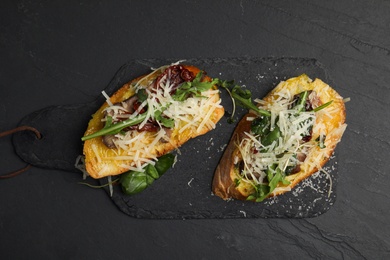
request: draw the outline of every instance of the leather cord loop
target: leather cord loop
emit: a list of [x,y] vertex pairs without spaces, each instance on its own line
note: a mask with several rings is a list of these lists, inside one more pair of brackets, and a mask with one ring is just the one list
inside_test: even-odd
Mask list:
[[[36,128],[29,126],[20,126],[13,129],[1,132],[0,133],[0,137],[2,137],[13,134],[17,132],[24,131],[30,131],[34,132],[37,138],[40,139],[42,138],[41,134]],[[32,167],[29,163],[25,167],[15,171],[2,175],[0,175],[0,179],[5,179],[9,178],[14,177],[26,171]]]

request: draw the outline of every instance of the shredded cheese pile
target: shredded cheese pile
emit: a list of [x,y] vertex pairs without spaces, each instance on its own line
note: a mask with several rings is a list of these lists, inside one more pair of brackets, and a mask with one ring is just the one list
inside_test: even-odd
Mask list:
[[120,118],[124,119],[136,117],[144,107],[146,110],[146,117],[139,127],[140,129],[150,120],[155,120],[155,111],[161,111],[163,116],[174,120],[174,127],[170,129],[162,127],[158,120],[157,122],[160,126],[158,130],[153,132],[132,130],[121,133],[115,135],[114,143],[117,149],[115,156],[99,156],[96,151],[96,157],[101,160],[132,161],[131,165],[122,162],[120,166],[129,170],[142,171],[143,167],[148,163],[154,164],[157,159],[157,155],[156,150],[160,144],[170,143],[176,148],[180,135],[185,135],[189,136],[193,133],[199,134],[206,128],[210,130],[216,127],[212,117],[213,113],[217,108],[221,108],[221,101],[218,95],[219,90],[212,89],[202,92],[202,97],[190,97],[183,101],[178,101],[174,100],[171,94],[174,83],[165,75],[160,81],[160,85],[156,88],[152,88],[153,80],[155,76],[161,74],[168,66],[164,66],[155,70],[150,74],[140,79],[137,83],[132,85],[135,92],[144,89],[148,96],[134,113],[130,114],[123,113],[124,108],[107,101],[108,107],[104,110],[113,112],[113,118]]
[[[260,137],[251,132],[245,132],[246,137],[242,139],[238,147],[239,153],[235,160],[238,163],[239,157],[243,159],[244,164],[244,168],[241,173],[242,181],[254,183],[255,185],[264,183],[266,179],[266,171],[270,165],[277,164],[280,169],[284,172],[286,168],[300,163],[295,156],[298,152],[306,154],[314,144],[313,142],[302,142],[302,136],[308,135],[312,126],[316,119],[315,112],[303,112],[297,113],[297,109],[288,109],[293,99],[288,92],[282,92],[271,103],[263,103],[263,101],[256,100],[265,109],[271,112],[270,129],[272,130],[277,125],[282,133],[277,142],[272,142],[270,145],[264,146]],[[268,152],[257,152],[255,151],[265,150]],[[276,122],[277,117],[278,121]]]

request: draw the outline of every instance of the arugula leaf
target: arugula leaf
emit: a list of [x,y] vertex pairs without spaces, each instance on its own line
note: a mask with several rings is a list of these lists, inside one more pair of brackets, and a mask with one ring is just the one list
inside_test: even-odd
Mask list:
[[228,91],[228,92],[232,99],[233,103],[233,112],[231,118],[234,116],[235,110],[235,103],[245,108],[250,109],[256,112],[257,114],[269,117],[272,114],[268,111],[263,109],[259,109],[252,101],[252,95],[249,89],[243,89],[242,87],[238,85],[234,85],[234,81],[223,81],[216,78],[214,80],[218,86]]
[[312,110],[312,111],[317,112],[321,110],[330,105],[333,101],[334,100],[332,100],[328,102]]
[[116,134],[120,132],[125,128],[131,126],[136,125],[140,123],[145,120],[147,113],[143,113],[145,114],[140,114],[133,118],[130,118],[121,122],[114,124],[110,123],[112,122],[112,118],[107,117],[108,120],[107,120],[105,127],[94,133],[86,136],[84,136],[80,140],[84,141],[97,137],[101,136],[108,135]]
[[276,164],[272,164],[274,165],[269,166],[266,173],[267,173],[268,185],[267,183],[255,185],[254,188],[255,188],[255,192],[247,197],[247,200],[255,200],[255,202],[260,202],[262,201],[270,195],[275,189],[280,182],[281,184],[286,185],[290,184],[290,182],[289,181],[285,179],[285,176],[283,172],[280,168],[278,168]]
[[327,135],[321,135],[319,136],[314,140],[318,142],[318,147],[319,145],[320,149],[322,149],[326,148],[325,142],[326,136]]
[[246,90],[243,89],[239,86],[237,85],[233,87],[232,92],[233,97],[237,102],[238,100],[238,104],[246,108],[253,110],[257,113],[264,116],[271,116],[271,114],[270,112],[266,110],[260,109],[252,102],[251,97],[252,95],[250,91],[246,89]]
[[256,135],[264,136],[268,134],[270,131],[270,117],[258,117],[252,121],[251,126],[251,131]]
[[106,119],[106,121],[103,129],[106,129],[112,126],[112,116],[107,116]]
[[306,101],[309,91],[304,91],[299,94],[299,101],[296,107],[297,109],[297,113],[299,114],[301,112],[305,111],[305,105]]
[[203,92],[212,88],[218,81],[214,79],[210,82],[204,81],[205,82],[200,81],[202,80],[203,73],[201,70],[196,76],[192,82],[185,82],[180,85],[176,91],[172,96],[173,99],[177,101],[183,101],[192,96],[198,97],[202,97],[201,92]]
[[240,185],[241,179],[242,178],[238,179],[240,178],[236,178],[234,179],[235,187],[236,187]]
[[252,194],[247,197],[247,200],[253,200],[256,202],[260,202],[264,200],[268,195],[270,190],[268,185],[266,184],[260,184],[255,186],[254,185],[255,191],[256,192]]
[[165,127],[169,128],[173,128],[175,124],[174,119],[165,117],[161,115],[166,108],[163,109],[163,111],[159,110],[156,110],[154,114],[154,118],[159,122]]
[[138,101],[142,103],[143,102],[148,98],[148,95],[145,89],[142,88],[138,89],[138,90],[136,94],[138,98]]
[[[275,189],[280,181],[281,181],[283,177],[280,170],[276,170],[275,174],[271,180],[270,180],[269,184],[270,190],[270,194],[274,189],[275,191]],[[279,169],[278,167],[277,169]]]

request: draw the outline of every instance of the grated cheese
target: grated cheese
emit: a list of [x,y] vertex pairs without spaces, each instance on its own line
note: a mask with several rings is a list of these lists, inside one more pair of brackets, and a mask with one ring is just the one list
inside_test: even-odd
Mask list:
[[83,155],[79,155],[76,159],[75,164],[75,168],[80,170],[83,174],[83,180],[85,180],[89,175],[89,174],[86,169],[85,162],[85,157]]
[[102,160],[99,154],[98,148],[96,144],[93,144],[92,147],[93,153],[94,151],[95,158],[97,158],[97,162],[100,163],[101,163]]
[[[241,182],[248,183],[255,185],[267,183],[266,173],[269,165],[277,164],[283,172],[290,166],[301,164],[301,172],[285,177],[289,181],[299,180],[299,175],[315,171],[326,175],[330,183],[330,187],[328,193],[328,198],[331,194],[332,190],[332,180],[328,172],[322,168],[323,162],[331,156],[334,146],[340,139],[347,126],[346,124],[332,125],[332,120],[336,120],[340,116],[340,112],[338,108],[334,103],[316,112],[302,112],[298,113],[293,109],[289,109],[293,101],[293,95],[288,88],[279,88],[277,94],[273,94],[267,101],[257,100],[254,101],[260,105],[259,107],[270,111],[271,115],[270,122],[271,130],[278,125],[281,132],[281,136],[278,141],[271,144],[265,147],[262,143],[260,137],[251,132],[245,133],[245,137],[237,144],[238,150],[238,154],[233,159],[236,165],[242,157],[243,169],[236,171],[237,177]],[[337,95],[332,97],[329,85],[324,87],[315,87],[312,93],[315,92],[320,96],[323,104],[332,100],[336,102],[346,102],[350,100],[344,99]],[[280,185],[273,190],[272,194],[275,195],[279,193],[291,190],[291,187]],[[302,136],[310,134],[310,132],[314,133],[310,141],[306,142],[302,142]],[[306,155],[304,163],[294,157],[297,153],[302,153]],[[324,142],[325,148],[319,148],[317,140],[317,136]],[[255,150],[259,151],[263,149],[269,152],[254,152]],[[306,90],[298,88],[298,92]],[[319,105],[312,102],[313,107]],[[247,121],[253,121],[255,118],[251,118]],[[315,99],[315,96],[310,97]]]
[[110,104],[107,98],[107,94],[103,93],[109,105],[104,111],[112,114],[113,120],[123,118],[131,118],[136,116],[140,113],[142,109],[147,107],[146,112],[146,118],[140,123],[139,128],[144,127],[149,121],[159,121],[155,119],[156,112],[161,111],[161,116],[174,120],[174,127],[168,132],[160,125],[158,132],[152,132],[131,130],[124,133],[120,133],[115,135],[114,143],[117,149],[117,154],[100,158],[96,150],[95,152],[99,161],[105,160],[126,161],[132,161],[132,165],[125,165],[125,162],[118,164],[126,169],[141,170],[146,162],[153,162],[157,159],[158,153],[157,149],[161,143],[170,143],[176,148],[176,141],[180,139],[179,135],[190,136],[194,133],[199,134],[206,129],[210,130],[216,127],[213,121],[213,115],[216,109],[221,107],[221,101],[218,95],[219,91],[212,89],[202,92],[202,97],[190,97],[183,101],[174,100],[171,94],[172,90],[175,85],[174,82],[170,82],[169,75],[164,75],[160,81],[159,88],[152,88],[154,83],[153,79],[164,72],[169,66],[163,66],[153,71],[148,75],[142,78],[133,86],[136,92],[143,88],[146,92],[148,97],[139,107],[138,110],[131,114],[126,112],[122,106]]
[[[238,146],[242,158],[244,163],[244,168],[241,174],[244,181],[251,182],[256,185],[261,184],[266,180],[266,172],[269,166],[275,164],[283,171],[288,167],[300,162],[293,156],[298,153],[305,153],[317,144],[313,142],[306,143],[302,142],[302,136],[310,134],[310,130],[316,120],[316,116],[314,112],[303,112],[299,113],[294,109],[289,108],[293,98],[289,92],[281,91],[270,103],[264,104],[266,108],[271,114],[271,131],[274,127],[278,126],[281,132],[281,136],[277,142],[273,142],[267,146],[262,145],[261,138],[252,132],[245,133],[246,137],[241,142]],[[258,150],[265,149],[268,153],[260,152],[254,152],[253,149]],[[279,191],[279,189],[273,192]]]
[[103,90],[101,93],[102,93],[102,94],[106,99],[106,101],[109,106],[113,106],[112,101],[111,103],[110,98],[107,93]]

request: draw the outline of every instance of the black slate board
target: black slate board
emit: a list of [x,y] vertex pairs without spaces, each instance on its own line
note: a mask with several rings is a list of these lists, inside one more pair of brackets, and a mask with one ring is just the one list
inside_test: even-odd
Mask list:
[[[131,197],[123,194],[118,186],[114,186],[114,191],[111,198],[121,211],[133,217],[140,218],[170,219],[215,218],[287,217],[292,218],[315,217],[327,211],[336,200],[337,170],[337,162],[333,157],[326,168],[330,175],[318,173],[299,184],[293,191],[277,197],[269,199],[262,203],[235,201],[224,201],[211,194],[211,184],[214,171],[236,125],[228,124],[226,118],[222,118],[215,130],[188,142],[180,148],[176,165],[149,188],[140,194]],[[39,140],[31,133],[18,133],[13,136],[13,143],[17,154],[25,161],[35,166],[77,172],[74,165],[77,156],[82,155],[82,144],[80,140],[92,115],[104,101],[104,97],[100,97],[88,104],[49,107],[26,116],[19,124],[37,127],[44,137]],[[318,77],[329,83],[329,79],[324,68],[315,59],[299,58],[207,58],[203,59],[188,59],[182,63],[192,64],[206,71],[209,76],[230,80],[247,87],[252,91],[254,97],[263,97],[282,80],[305,73],[312,78]],[[178,61],[170,59],[147,59],[130,61],[121,67],[105,90],[110,95],[128,81],[149,71],[151,67],[156,67]],[[231,111],[230,98],[223,91],[222,98],[226,111]],[[237,109],[236,122],[247,112],[243,109]]]

